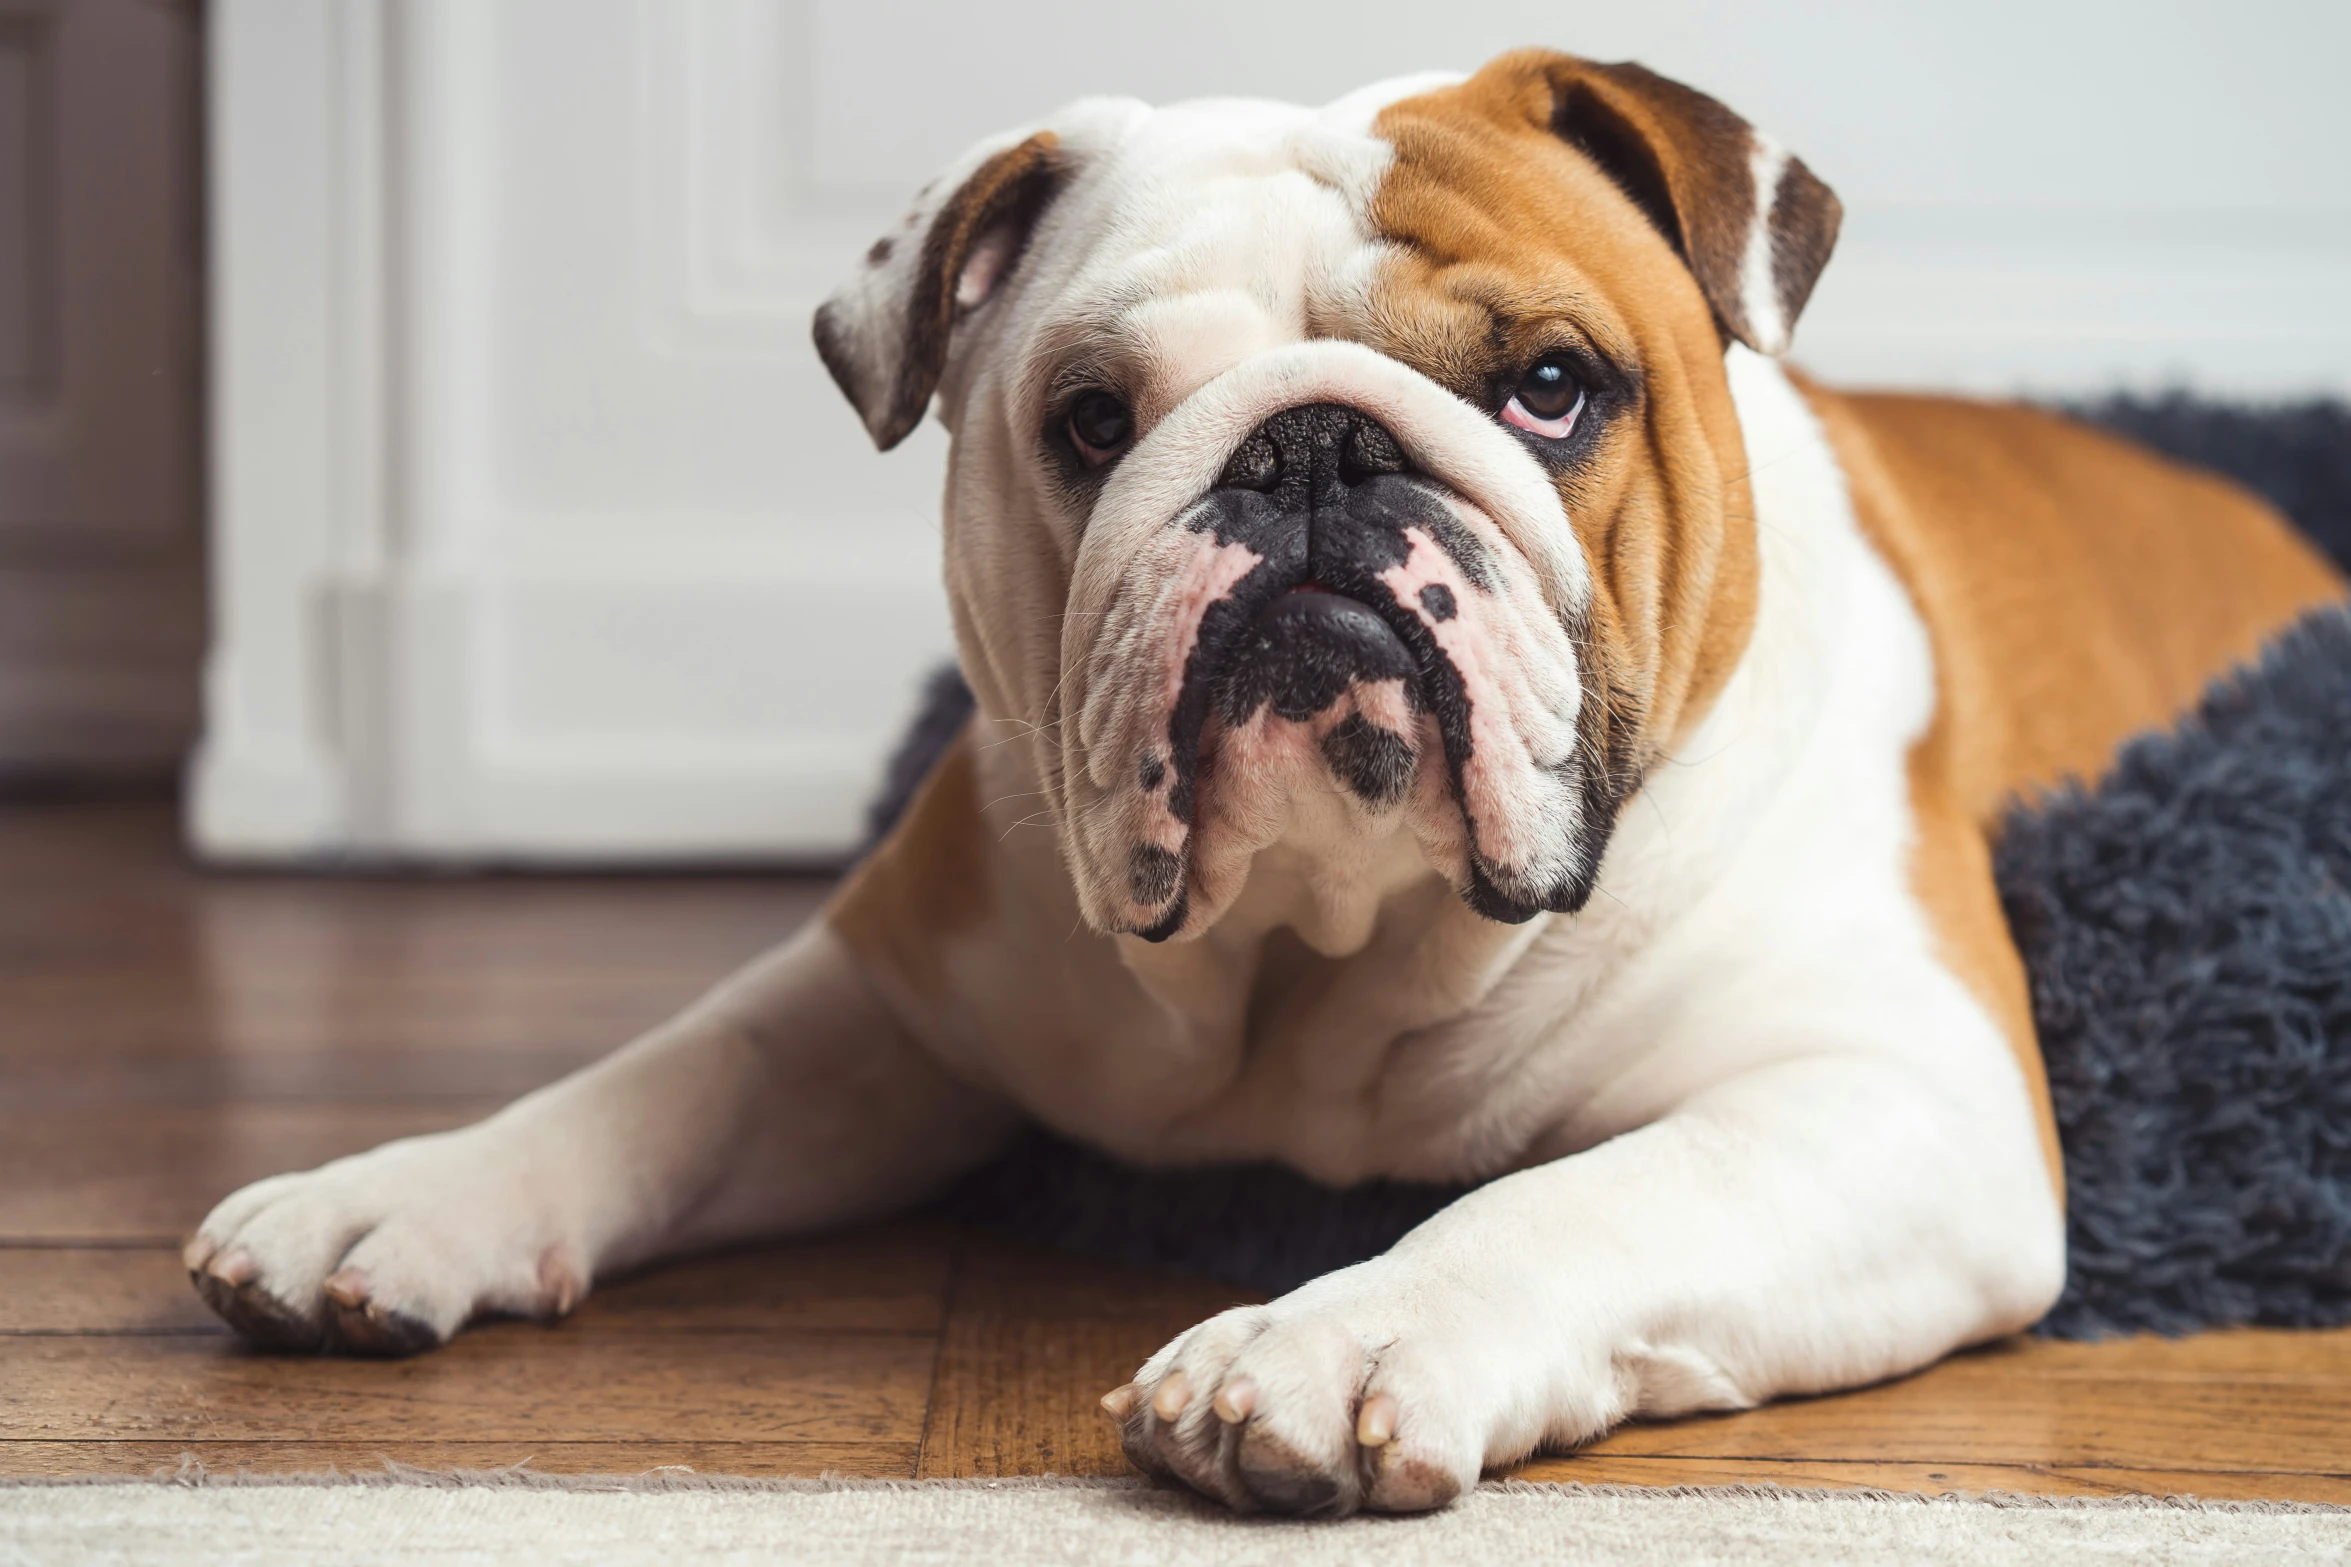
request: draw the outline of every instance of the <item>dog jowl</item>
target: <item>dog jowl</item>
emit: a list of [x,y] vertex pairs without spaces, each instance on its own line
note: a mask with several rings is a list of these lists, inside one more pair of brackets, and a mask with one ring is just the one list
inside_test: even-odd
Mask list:
[[[1294,787],[1315,761],[1371,817],[1395,813],[1417,792],[1432,815],[1459,814],[1471,905],[1494,919],[1522,921],[1539,910],[1572,911],[1590,894],[1613,803],[1604,791],[1587,790],[1576,744],[1582,692],[1564,677],[1552,694],[1566,709],[1552,730],[1560,754],[1536,757],[1504,736],[1501,756],[1479,754],[1476,704],[1502,708],[1500,639],[1489,630],[1506,576],[1502,553],[1461,516],[1461,501],[1413,469],[1393,435],[1360,410],[1330,403],[1285,408],[1250,431],[1204,499],[1181,514],[1173,553],[1191,552],[1156,598],[1141,591],[1111,607],[1114,619],[1131,602],[1149,616],[1163,667],[1140,671],[1160,694],[1135,775],[1145,797],[1159,805],[1134,853],[1129,892],[1137,908],[1158,913],[1141,935],[1163,940],[1184,926],[1189,909],[1182,866],[1205,796],[1264,788],[1269,774]],[[1529,829],[1551,828],[1550,841],[1531,851],[1522,841]],[[1560,628],[1572,648],[1573,620]]]

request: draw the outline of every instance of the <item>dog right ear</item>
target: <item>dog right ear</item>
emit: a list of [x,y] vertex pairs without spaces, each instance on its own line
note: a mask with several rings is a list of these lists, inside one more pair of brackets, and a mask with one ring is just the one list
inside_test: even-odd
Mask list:
[[820,357],[883,451],[896,446],[919,424],[942,377],[956,326],[989,299],[1015,268],[1034,226],[1066,180],[1066,154],[1059,136],[1047,129],[1013,143],[985,143],[921,192],[898,229],[874,242],[859,272],[817,310],[812,331]]
[[1538,76],[1549,88],[1548,129],[1592,159],[1649,218],[1683,257],[1727,337],[1768,355],[1785,353],[1797,319],[1834,247],[1843,211],[1834,193],[1799,159],[1715,99],[1633,63],[1602,64],[1537,49],[1503,57],[1487,70]]

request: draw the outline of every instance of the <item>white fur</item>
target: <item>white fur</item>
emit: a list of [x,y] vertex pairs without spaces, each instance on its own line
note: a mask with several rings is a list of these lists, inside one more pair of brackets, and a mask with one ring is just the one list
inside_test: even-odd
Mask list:
[[[1250,1440],[1325,1459],[1349,1502],[1408,1507],[1541,1445],[1580,1442],[1626,1416],[1725,1407],[1882,1377],[2034,1319],[2053,1299],[2062,1276],[2061,1226],[2019,1068],[1987,1013],[1941,963],[1907,878],[1906,751],[1932,712],[1932,670],[1924,628],[1890,573],[1860,537],[1825,443],[1799,399],[1768,362],[1734,348],[1730,367],[1753,464],[1765,555],[1762,615],[1751,650],[1712,714],[1628,811],[1592,908],[1574,921],[1554,921],[1484,1006],[1394,1059],[1380,1098],[1409,1115],[1356,1129],[1379,1143],[1378,1169],[1450,1175],[1529,1165],[1438,1215],[1387,1255],[1208,1324],[1163,1349],[1137,1377],[1146,1395],[1179,1370],[1194,1398],[1171,1424],[1144,1407],[1129,1419],[1132,1438],[1193,1484],[1246,1506],[1238,1451],[1207,1398],[1241,1377],[1256,1385]],[[1358,1408],[1383,1393],[1401,1410],[1397,1441],[1358,1466],[1350,1442]],[[1426,1103],[1449,1082],[1479,1102]],[[1412,1127],[1439,1139],[1411,1150]]]
[[1789,153],[1766,133],[1754,129],[1750,165],[1755,191],[1754,213],[1742,259],[1741,278],[1741,303],[1755,347],[1771,356],[1786,352],[1793,329],[1781,302],[1774,264],[1774,246],[1770,227],[1780,183],[1789,162]]
[[[1589,589],[1564,521],[1523,452],[1424,381],[1351,344],[1299,345],[1309,317],[1344,311],[1382,259],[1358,214],[1382,160],[1360,101],[1324,115],[1260,105],[1089,108],[1085,168],[1019,266],[962,327],[941,404],[957,436],[948,496],[949,568],[967,665],[986,715],[1020,740],[976,745],[991,919],[938,940],[935,983],[860,965],[829,929],[815,928],[669,1026],[480,1125],[248,1187],[209,1216],[188,1256],[230,1308],[359,1337],[405,1318],[440,1336],[483,1308],[561,1311],[591,1276],[674,1250],[888,1212],[976,1161],[1024,1116],[1142,1161],[1277,1157],[1319,1178],[1494,1178],[1382,1256],[1181,1336],[1140,1371],[1130,1450],[1239,1506],[1265,1477],[1328,1490],[1331,1506],[1426,1507],[1538,1444],[1582,1441],[1628,1415],[1726,1406],[1875,1379],[2033,1320],[2059,1288],[2063,1232],[2021,1071],[1987,1012],[1942,962],[1910,881],[1906,754],[1933,712],[1933,660],[1922,621],[1857,526],[1832,454],[1803,401],[1771,362],[1734,348],[1726,367],[1747,444],[1761,550],[1761,610],[1749,647],[1714,707],[1628,803],[1586,911],[1504,927],[1467,912],[1401,818],[1372,820],[1303,792],[1196,942],[1158,946],[1084,932],[1068,839],[1038,801],[1080,786],[1125,719],[1093,705],[1100,628],[1066,612],[1107,607],[1244,430],[1287,398],[1341,396],[1374,412],[1510,546],[1537,601],[1557,612]],[[1146,437],[1086,528],[1050,499],[1030,442],[1054,368],[1081,350],[1147,363]],[[1365,1412],[1393,1411],[1394,1441],[1360,1445]],[[1216,1394],[1254,1403],[1242,1426],[1212,1412]]]

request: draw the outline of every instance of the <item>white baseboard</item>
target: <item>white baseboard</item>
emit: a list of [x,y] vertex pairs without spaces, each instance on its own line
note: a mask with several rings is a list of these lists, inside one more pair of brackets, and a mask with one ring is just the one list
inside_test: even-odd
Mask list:
[[227,725],[199,751],[191,782],[193,843],[204,856],[222,861],[338,860],[613,865],[752,858],[779,863],[836,862],[862,835],[865,808],[927,674],[952,654],[936,584],[896,577],[814,583],[771,578],[681,575],[672,561],[659,574],[346,583],[318,595],[319,646],[335,648],[344,678],[323,695],[326,742],[304,751],[239,746]]

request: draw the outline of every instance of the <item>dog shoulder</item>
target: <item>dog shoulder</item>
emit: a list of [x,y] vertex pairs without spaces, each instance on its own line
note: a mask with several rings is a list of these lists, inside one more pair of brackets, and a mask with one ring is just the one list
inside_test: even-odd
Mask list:
[[1122,1074],[1133,1062],[1099,1047],[1104,1037],[1156,1038],[1171,1025],[1165,1008],[1154,1005],[1120,959],[1116,939],[1084,928],[1056,832],[1045,814],[1025,744],[987,744],[975,719],[940,758],[884,841],[845,879],[823,916],[883,1005],[953,1076],[1007,1096],[1055,1125],[1116,1127],[1129,1117],[1138,1094]]
[[[1981,644],[1987,629],[1951,606],[1975,585],[1951,580],[1965,570],[1929,547],[1953,526],[1947,512],[1997,506],[1967,495],[1968,472],[1950,475],[1947,487],[1909,487],[1892,471],[1866,415],[1878,399],[1842,397],[1795,376],[1759,375],[1751,364],[1735,382],[1757,472],[1758,511],[1765,529],[1767,616],[1804,623],[1779,637],[1833,651],[1810,667],[1821,691],[1887,689],[1859,705],[1831,698],[1839,714],[1823,727],[1853,753],[1824,794],[1820,855],[1867,855],[1883,869],[1853,866],[1843,878],[1814,865],[1829,885],[1874,887],[1914,912],[1931,962],[1954,978],[2006,1045],[2025,1083],[2050,1177],[2062,1184],[2062,1167],[2023,966],[2006,926],[1992,870],[1987,808],[1973,779],[1987,743],[1982,685],[1991,658]],[[1862,566],[1841,594],[1825,589],[1820,563],[1847,551]],[[1965,420],[1985,405],[1944,402]],[[2033,564],[2016,560],[2010,569],[2032,578]],[[1863,830],[1883,816],[1891,831]],[[1913,923],[1903,915],[1888,930]]]
[[2124,738],[2175,720],[2214,677],[2248,658],[2300,613],[2343,593],[2343,580],[2279,514],[2235,486],[2058,415],[2019,405],[1900,395],[1842,396],[1805,388],[1848,474],[1859,522],[1915,601],[1936,645],[1939,766],[1963,809],[1986,825],[2019,793],[2101,774]]
[[899,820],[870,855],[849,874],[825,912],[831,927],[869,972],[883,974],[912,995],[935,998],[946,988],[946,948],[988,923],[993,897],[973,738],[968,724],[934,765]]

